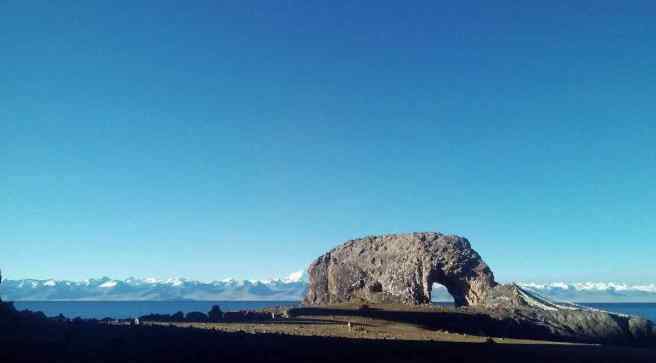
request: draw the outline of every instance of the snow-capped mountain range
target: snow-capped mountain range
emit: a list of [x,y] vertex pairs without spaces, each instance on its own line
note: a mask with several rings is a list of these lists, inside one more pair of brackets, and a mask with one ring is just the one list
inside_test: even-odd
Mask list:
[[[0,286],[0,297],[5,300],[20,301],[98,301],[191,300],[294,301],[301,301],[307,289],[307,275],[302,271],[297,271],[284,278],[265,280],[238,280],[230,278],[211,282],[203,282],[181,278],[160,279],[150,278],[128,278],[123,280],[113,279],[106,277],[82,281],[40,280],[33,279],[13,280],[4,280]],[[560,282],[546,283],[520,282],[521,286],[557,301],[590,302],[656,302],[656,284],[639,284],[635,285],[609,282],[593,282],[571,283]],[[433,288],[433,301],[453,301],[445,287],[436,284]]]
[[303,271],[295,272],[284,278],[265,280],[238,280],[230,278],[218,281],[203,282],[181,278],[172,278],[163,280],[152,278],[128,278],[124,280],[113,279],[106,277],[81,281],[41,280],[32,279],[14,280],[4,280],[0,286],[0,297],[5,300],[16,301],[108,301],[181,300],[236,300],[293,301],[300,300],[305,293],[307,286],[305,275]]

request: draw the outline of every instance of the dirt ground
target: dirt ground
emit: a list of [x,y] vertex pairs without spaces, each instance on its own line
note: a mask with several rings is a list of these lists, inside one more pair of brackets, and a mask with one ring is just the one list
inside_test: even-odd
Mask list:
[[[288,318],[281,317],[283,311],[270,309],[266,312],[277,314],[277,318],[265,321],[249,322],[209,323],[187,323],[147,322],[143,324],[184,327],[252,334],[279,334],[301,336],[334,337],[361,339],[455,342],[470,343],[535,344],[584,345],[575,343],[496,337],[483,334],[470,334],[426,327],[422,322],[402,321],[395,321],[349,313],[361,312],[360,306],[344,304],[324,307],[325,314],[302,315],[303,310],[299,309],[301,314]],[[451,314],[449,310],[437,307],[412,307],[401,305],[389,305],[381,306],[371,305],[370,309],[383,309],[392,311],[421,312],[436,314]],[[339,314],[330,314],[334,311]]]

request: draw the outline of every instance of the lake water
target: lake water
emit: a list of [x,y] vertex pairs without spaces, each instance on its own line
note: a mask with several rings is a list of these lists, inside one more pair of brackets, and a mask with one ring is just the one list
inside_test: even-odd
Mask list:
[[607,311],[637,316],[641,316],[654,322],[656,322],[656,303],[582,303],[581,305],[587,306]]
[[259,309],[269,307],[298,305],[299,301],[171,301],[139,301],[121,302],[113,301],[109,302],[83,301],[59,301],[27,302],[13,302],[17,310],[43,311],[49,318],[61,314],[69,318],[77,317],[102,319],[106,317],[118,319],[137,317],[149,314],[173,314],[179,311],[186,313],[195,311],[207,313],[213,305],[219,305],[223,311],[234,311]]
[[[140,316],[153,313],[160,314],[173,314],[179,311],[186,313],[194,311],[208,312],[213,305],[219,305],[223,311],[231,311],[248,310],[279,306],[292,306],[301,303],[297,301],[172,301],[105,302],[49,302],[15,302],[16,309],[23,310],[42,311],[48,316],[56,316],[60,314],[70,318],[76,317],[101,319],[106,317],[120,319]],[[594,304],[580,304],[587,306],[613,312],[641,316],[656,322],[656,303],[596,303]]]

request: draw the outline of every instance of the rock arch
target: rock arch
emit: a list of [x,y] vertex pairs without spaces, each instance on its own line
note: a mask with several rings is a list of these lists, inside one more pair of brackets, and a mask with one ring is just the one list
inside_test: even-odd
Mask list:
[[425,233],[399,234],[367,237],[348,241],[325,254],[313,262],[308,270],[310,283],[305,302],[309,304],[321,304],[357,301],[370,302],[395,302],[409,304],[421,304],[430,303],[433,282],[443,284],[453,297],[456,305],[477,305],[483,303],[488,290],[497,285],[492,272],[477,252],[472,249],[468,240],[462,237],[431,232]]

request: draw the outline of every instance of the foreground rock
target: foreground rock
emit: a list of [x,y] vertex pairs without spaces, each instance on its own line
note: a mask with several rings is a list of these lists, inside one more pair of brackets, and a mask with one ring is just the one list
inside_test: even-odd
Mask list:
[[371,302],[396,302],[410,304],[430,303],[432,285],[436,282],[445,286],[454,298],[456,305],[476,305],[483,302],[487,291],[496,285],[493,274],[477,252],[472,249],[468,240],[461,237],[436,233],[415,233],[367,237],[349,241],[325,254],[312,263],[309,269],[310,286],[305,301],[310,304],[340,303],[360,300]]
[[534,292],[522,288],[514,284],[500,285],[488,292],[485,304],[477,308],[499,320],[509,320],[532,326],[533,336],[537,338],[567,340],[592,343],[605,343],[650,346],[656,345],[656,326],[649,320],[639,317],[612,313],[568,303],[554,302]]
[[642,318],[610,313],[571,304],[553,302],[533,292],[523,289],[516,285],[500,285],[496,283],[492,272],[466,238],[438,233],[412,233],[368,237],[349,241],[321,256],[311,264],[308,271],[310,283],[305,303],[309,305],[344,303],[381,303],[426,304],[431,301],[431,287],[434,282],[445,286],[454,299],[456,306],[467,306],[484,317],[473,323],[493,327],[491,333],[515,336],[519,333],[527,338],[564,340],[591,343],[611,343],[648,346],[656,345],[656,328],[652,322]]

